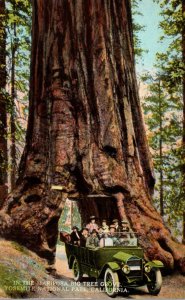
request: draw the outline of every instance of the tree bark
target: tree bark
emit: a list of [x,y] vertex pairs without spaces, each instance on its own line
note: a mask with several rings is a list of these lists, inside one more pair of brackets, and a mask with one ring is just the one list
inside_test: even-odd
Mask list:
[[[149,259],[161,259],[167,267],[172,269],[175,263],[185,273],[185,247],[173,241],[160,216],[151,204],[151,196],[154,186],[153,168],[145,133],[145,129],[138,95],[134,65],[131,13],[129,1],[119,0],[80,0],[76,1],[62,0],[48,0],[46,5],[44,0],[33,0],[33,32],[30,97],[30,109],[26,145],[20,166],[20,173],[15,190],[9,197],[1,212],[0,227],[4,236],[17,240],[41,255],[48,258],[51,263],[54,258],[57,235],[57,226],[59,218],[67,197],[75,197],[79,199],[79,206],[81,210],[82,219],[86,222],[90,213],[96,214],[101,219],[103,206],[109,219],[115,217],[128,219],[134,231],[138,232],[140,243]],[[63,187],[62,191],[50,189],[52,185],[59,185]],[[96,194],[101,195],[96,202]]]
[[183,222],[182,220],[183,226],[183,234],[182,243],[185,244],[185,212],[183,212]]
[[[16,96],[15,79],[16,81],[15,75],[16,55],[17,42],[16,23],[14,20],[12,27],[13,36],[11,44],[11,105],[10,124],[10,133],[11,131],[10,138],[11,142],[10,151],[10,159],[11,169],[10,174],[11,190],[13,190],[15,186],[16,176],[16,169],[17,171],[16,164],[16,134],[15,115],[15,104]],[[13,3],[13,14],[15,18],[16,5],[15,0]]]
[[158,93],[159,99],[159,115],[160,113],[159,119],[160,117],[159,126],[160,134],[159,147],[160,165],[160,212],[161,216],[164,216],[164,201],[163,197],[164,193],[163,186],[163,120],[162,107],[161,90],[161,81],[159,78],[159,86],[158,84],[159,91],[159,95]]
[[[183,95],[182,93],[183,99],[183,134],[182,139],[183,161],[182,173],[183,179],[183,187],[182,185],[183,191],[183,197],[185,194],[185,70],[183,75],[182,82],[182,89]],[[183,65],[185,68],[185,26],[183,21],[182,23],[182,59]],[[182,0],[182,19],[185,20],[185,0]],[[185,230],[183,230],[183,241],[185,241]],[[184,215],[182,216],[184,217]],[[184,222],[184,218],[183,219]],[[185,212],[184,213],[185,215]]]
[[6,85],[6,44],[5,23],[5,1],[1,0],[0,5],[0,79],[1,77],[0,84],[0,207],[1,207],[8,194],[7,179],[7,118],[6,99],[6,95],[5,91]]

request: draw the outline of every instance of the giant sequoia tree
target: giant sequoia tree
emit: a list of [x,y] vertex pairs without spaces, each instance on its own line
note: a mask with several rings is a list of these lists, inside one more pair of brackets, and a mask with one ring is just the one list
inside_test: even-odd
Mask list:
[[[138,231],[140,243],[144,248],[147,257],[161,259],[169,268],[173,268],[175,262],[185,273],[185,247],[178,245],[171,237],[169,231],[165,227],[160,216],[153,207],[151,203],[151,197],[154,185],[151,160],[146,138],[140,105],[138,97],[134,65],[132,29],[130,5],[128,0],[47,0],[47,6],[44,0],[33,0],[33,30],[30,97],[30,109],[26,145],[20,166],[20,172],[16,187],[7,200],[1,212],[0,225],[2,235],[8,238],[17,240],[51,261],[54,257],[57,234],[57,223],[67,197],[75,197],[78,201],[84,223],[90,213],[111,218],[116,216],[121,219],[127,217],[134,231]],[[51,185],[59,185],[63,187],[62,191],[52,190]],[[108,197],[101,197],[96,201],[96,195]]]

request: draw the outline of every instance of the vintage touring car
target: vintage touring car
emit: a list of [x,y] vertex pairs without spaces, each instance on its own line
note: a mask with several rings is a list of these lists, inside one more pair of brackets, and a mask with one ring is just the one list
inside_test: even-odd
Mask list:
[[81,281],[84,274],[88,275],[89,277],[93,277],[103,282],[105,291],[110,297],[115,297],[121,289],[141,286],[146,285],[150,294],[157,295],[160,291],[162,283],[162,278],[160,270],[163,266],[162,262],[157,260],[149,261],[145,261],[144,256],[143,249],[137,246],[137,239],[135,238],[126,243],[128,245],[107,246],[99,248],[89,249],[91,248],[77,246],[67,243],[65,245],[69,268],[73,270],[74,280],[77,281]]

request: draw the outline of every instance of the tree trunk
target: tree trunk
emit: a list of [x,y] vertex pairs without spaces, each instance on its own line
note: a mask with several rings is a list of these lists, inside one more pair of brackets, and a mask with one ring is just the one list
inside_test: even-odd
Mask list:
[[159,106],[160,122],[159,126],[160,134],[159,147],[160,165],[160,212],[161,216],[164,216],[164,206],[163,193],[164,195],[163,186],[163,124],[162,120],[163,116],[162,109],[161,89],[161,82],[159,78],[159,87],[158,85],[159,91],[159,95],[158,93],[159,99]]
[[[15,186],[16,176],[16,140],[15,136],[16,134],[15,115],[15,101],[16,97],[15,78],[15,74],[16,54],[17,42],[16,38],[17,34],[16,33],[16,22],[13,22],[12,29],[13,33],[13,37],[11,47],[11,105],[10,124],[10,128],[11,136],[10,141],[11,139],[10,153],[11,169],[10,174],[11,190],[13,190]],[[15,3],[14,1],[13,6],[13,11],[15,17]]]
[[182,243],[185,244],[185,212],[183,212],[183,234]]
[[[151,157],[149,152],[138,94],[134,66],[131,14],[129,1],[123,0],[80,0],[76,1],[62,0],[48,0],[46,5],[44,0],[33,0],[33,32],[30,97],[30,109],[26,145],[20,166],[20,173],[16,188],[7,200],[1,212],[0,227],[3,236],[17,240],[53,262],[57,235],[58,221],[67,197],[78,197],[81,210],[82,219],[86,221],[90,213],[95,213],[97,217],[102,218],[101,209],[105,207],[106,213],[110,219],[116,216],[120,219],[127,217],[134,231],[138,232],[140,244],[145,250],[146,257],[153,259],[161,259],[168,268],[173,268],[175,262],[185,273],[185,247],[173,241],[160,216],[151,204],[151,195],[153,191],[154,181]],[[51,189],[51,185],[59,185],[63,187],[62,193],[59,189]],[[96,198],[96,194],[100,195],[98,202]]]
[[[185,196],[185,72],[184,72],[182,80],[183,101],[183,135],[182,140],[183,158],[183,166],[182,170],[183,182],[183,196]],[[183,21],[182,26],[182,58],[183,66],[185,66],[185,26]],[[185,20],[185,0],[182,0],[182,12],[183,20]],[[185,230],[183,230],[183,241],[185,241]],[[185,213],[185,211],[183,216],[184,218]],[[184,223],[184,219],[183,217],[183,221]]]
[[6,85],[6,45],[5,24],[5,1],[1,0],[0,7],[0,79],[1,77],[0,84],[0,208],[8,194],[7,181],[7,120],[6,99],[6,95],[5,91]]

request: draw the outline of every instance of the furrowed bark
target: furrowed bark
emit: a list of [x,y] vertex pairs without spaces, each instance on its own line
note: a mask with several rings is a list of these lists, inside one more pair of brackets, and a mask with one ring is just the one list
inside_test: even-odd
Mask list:
[[[95,214],[100,218],[107,217],[128,218],[132,227],[139,235],[140,244],[144,247],[146,257],[153,259],[161,259],[168,268],[173,268],[174,264],[179,266],[184,273],[185,269],[184,259],[185,253],[185,247],[173,241],[160,216],[151,204],[151,196],[154,185],[153,168],[146,137],[138,93],[134,65],[131,16],[129,1],[117,0],[80,0],[76,1],[60,0],[49,0],[46,5],[43,0],[33,0],[33,35],[30,98],[30,111],[26,145],[20,168],[20,174],[15,191],[9,197],[1,212],[0,227],[4,236],[18,240],[41,255],[47,257],[51,262],[54,258],[57,233],[57,222],[67,197],[76,197],[79,201],[79,205],[83,221],[86,222],[90,214]],[[50,189],[53,184],[63,186],[62,192]],[[106,196],[96,199],[95,195]]]
[[7,181],[7,118],[6,99],[6,95],[5,91],[6,85],[6,45],[5,24],[5,1],[1,0],[0,5],[0,79],[1,77],[0,84],[0,208],[8,194]]
[[[185,194],[185,71],[182,78],[182,88],[183,106],[183,133],[182,140],[183,158],[182,156],[183,162],[182,170],[183,182],[183,187],[182,185],[183,190],[183,194]],[[185,65],[185,26],[183,22],[182,27],[182,61],[184,67]],[[182,0],[182,19],[185,20],[185,0]],[[185,243],[185,231],[183,227],[183,243]],[[185,212],[184,211],[183,218],[183,223],[184,221],[184,216]],[[184,227],[184,224],[183,225]]]
[[[16,28],[16,22],[14,21],[12,25],[13,37],[13,39],[11,43],[11,104],[10,123],[10,139],[11,143],[10,148],[10,162],[11,166],[10,175],[11,191],[15,187],[16,175],[16,139],[15,134],[16,136],[16,126],[15,122],[16,122],[15,118],[16,118],[15,114],[15,110],[16,90],[15,84],[16,80],[15,74],[16,56],[17,44],[16,35],[17,37]],[[13,8],[13,14],[15,17],[16,4],[14,1]]]

